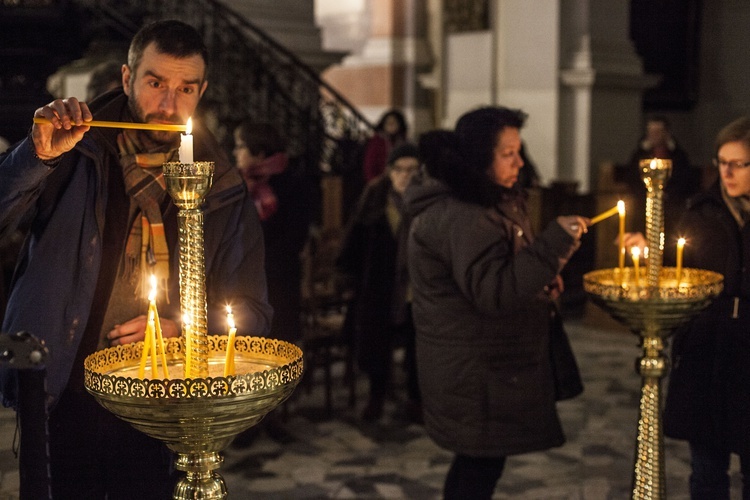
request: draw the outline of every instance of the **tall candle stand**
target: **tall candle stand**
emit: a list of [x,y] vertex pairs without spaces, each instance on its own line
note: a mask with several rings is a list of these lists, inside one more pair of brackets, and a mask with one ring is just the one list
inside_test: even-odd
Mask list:
[[665,483],[664,438],[661,422],[662,397],[661,392],[661,381],[668,371],[668,359],[663,353],[668,337],[678,328],[707,307],[723,288],[723,275],[711,271],[688,268],[677,274],[676,269],[663,267],[664,232],[663,189],[671,173],[671,160],[652,159],[640,161],[641,175],[647,189],[646,218],[646,234],[649,250],[646,269],[646,281],[635,277],[634,268],[625,268],[621,275],[619,268],[597,270],[584,275],[584,289],[593,302],[602,308],[641,338],[642,356],[637,359],[636,370],[641,376],[641,390],[632,487],[632,499],[660,500],[666,497]]
[[[84,363],[86,388],[105,408],[146,434],[163,441],[177,456],[175,467],[187,474],[175,485],[174,500],[201,499],[224,499],[227,495],[226,484],[217,471],[223,460],[219,452],[230,444],[234,436],[259,422],[263,417],[290,396],[303,374],[302,350],[290,343],[261,337],[239,336],[235,339],[235,375],[223,376],[227,345],[227,335],[207,335],[202,203],[212,181],[214,162],[179,163],[171,162],[162,166],[168,191],[179,208],[180,290],[182,313],[191,319],[191,339],[189,352],[184,337],[165,339],[165,356],[169,377],[162,379],[137,376],[144,342],[104,349],[87,357]],[[189,373],[185,373],[187,357],[191,359]]]

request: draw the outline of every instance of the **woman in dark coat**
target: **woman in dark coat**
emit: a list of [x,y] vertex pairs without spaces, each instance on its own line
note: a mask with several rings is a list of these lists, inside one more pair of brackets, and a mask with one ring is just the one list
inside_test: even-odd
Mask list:
[[690,481],[691,499],[729,499],[729,481],[728,472],[731,452],[739,454],[745,483],[743,497],[750,500],[750,488],[747,483],[750,473],[750,269],[748,265],[750,258],[750,145],[750,118],[743,117],[727,125],[717,136],[715,161],[720,175],[716,182],[705,192],[692,199],[679,224],[680,235],[687,239],[684,255],[684,266],[716,271],[724,275],[724,291],[704,312],[676,334],[672,350],[672,368],[667,393],[665,413],[665,435],[686,440],[690,443],[692,472]]
[[525,117],[522,112],[493,106],[469,112],[459,119],[454,133],[441,131],[427,133],[420,139],[420,152],[428,174],[407,189],[407,203],[413,217],[408,246],[409,271],[413,288],[413,311],[417,334],[417,362],[426,430],[436,443],[456,453],[444,486],[445,499],[489,499],[501,475],[506,456],[561,446],[565,440],[556,410],[556,390],[550,350],[550,312],[563,284],[558,274],[578,246],[589,219],[578,216],[560,216],[537,237],[533,237],[522,191],[515,186],[523,163],[520,156],[521,140],[519,132]]
[[354,340],[359,367],[368,375],[370,387],[370,396],[362,416],[365,421],[374,421],[382,416],[385,398],[390,383],[394,342],[400,336],[404,342],[406,349],[405,367],[407,374],[407,417],[420,421],[421,415],[414,357],[414,331],[411,311],[409,281],[406,259],[406,246],[410,220],[401,195],[419,167],[417,146],[407,142],[392,150],[388,158],[386,172],[369,183],[359,200],[356,208],[349,221],[337,264],[341,271],[353,279],[355,297],[350,312],[353,316]]
[[366,142],[362,170],[365,183],[369,183],[384,172],[388,162],[388,158],[392,150],[407,141],[408,126],[405,118],[402,112],[392,108],[383,114],[375,127],[375,134]]

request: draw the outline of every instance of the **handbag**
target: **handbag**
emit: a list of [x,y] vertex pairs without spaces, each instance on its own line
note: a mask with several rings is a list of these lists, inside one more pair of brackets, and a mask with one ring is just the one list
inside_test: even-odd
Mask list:
[[579,369],[566,332],[563,325],[562,318],[555,304],[551,302],[550,309],[550,355],[555,388],[555,401],[570,399],[577,396],[583,392],[583,384],[580,375]]

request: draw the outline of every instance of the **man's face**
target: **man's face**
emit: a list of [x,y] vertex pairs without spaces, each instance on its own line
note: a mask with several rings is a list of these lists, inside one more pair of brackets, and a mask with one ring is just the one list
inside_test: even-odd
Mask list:
[[[205,63],[202,57],[198,54],[182,58],[178,58],[158,52],[155,44],[151,43],[145,49],[138,68],[125,67],[123,74],[123,85],[125,94],[129,96],[129,108],[137,119],[145,123],[184,124],[194,113],[198,103],[207,86],[205,79]],[[176,141],[178,133],[170,132],[152,131],[149,136],[156,142],[169,143]]]
[[413,177],[419,169],[419,161],[416,157],[404,156],[396,160],[390,165],[388,170],[393,188],[398,194],[403,194]]

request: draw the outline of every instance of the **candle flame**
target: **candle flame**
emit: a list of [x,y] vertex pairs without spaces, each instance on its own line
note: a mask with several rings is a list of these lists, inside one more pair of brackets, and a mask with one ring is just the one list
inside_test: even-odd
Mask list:
[[154,301],[156,297],[157,289],[157,282],[155,274],[151,274],[150,277],[150,282],[151,288],[148,296],[148,300],[150,301]]
[[190,327],[191,321],[190,315],[188,314],[184,314],[182,319],[184,327]]
[[655,158],[651,160],[650,164],[650,168],[653,170],[658,168],[658,163],[656,158]]
[[686,241],[687,240],[683,237],[680,237],[677,242],[678,246],[682,247],[683,246],[685,245]]
[[640,253],[641,253],[640,249],[638,246],[634,246],[631,250],[631,253],[634,259],[640,257]]
[[236,327],[233,315],[231,306],[227,304],[226,308],[227,312],[227,319],[228,327],[230,328],[234,328]]
[[186,135],[190,135],[192,132],[192,117],[188,118],[186,125]]
[[619,200],[617,204],[618,211],[620,215],[626,214],[625,213],[625,203],[623,200]]

